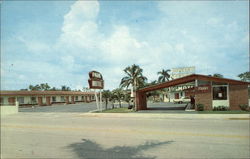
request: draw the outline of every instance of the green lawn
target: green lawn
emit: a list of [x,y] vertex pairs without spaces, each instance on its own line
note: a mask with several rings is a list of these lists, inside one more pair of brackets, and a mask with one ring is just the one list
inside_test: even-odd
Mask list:
[[123,108],[117,108],[113,109],[104,110],[101,112],[98,113],[127,113],[134,112],[134,110],[133,109]]
[[196,111],[200,114],[250,114],[250,112],[249,111],[235,110],[231,110],[229,111]]

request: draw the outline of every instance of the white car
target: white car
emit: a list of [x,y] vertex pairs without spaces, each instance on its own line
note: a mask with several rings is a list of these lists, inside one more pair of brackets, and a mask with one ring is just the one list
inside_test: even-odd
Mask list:
[[179,99],[175,99],[173,100],[174,104],[178,103],[179,104],[186,103],[190,103],[191,101],[189,97],[182,97]]

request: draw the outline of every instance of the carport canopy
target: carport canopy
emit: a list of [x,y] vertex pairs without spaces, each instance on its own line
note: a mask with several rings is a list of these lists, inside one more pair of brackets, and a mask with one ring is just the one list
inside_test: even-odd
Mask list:
[[235,85],[249,85],[250,83],[248,82],[241,81],[230,79],[225,78],[221,78],[209,76],[198,74],[192,74],[190,75],[175,79],[165,82],[151,86],[143,88],[140,89],[136,91],[136,100],[137,110],[145,110],[147,109],[147,105],[146,94],[148,92],[170,87],[191,82],[196,82],[195,87],[197,87],[197,82],[198,80],[212,82],[217,82],[230,84]]

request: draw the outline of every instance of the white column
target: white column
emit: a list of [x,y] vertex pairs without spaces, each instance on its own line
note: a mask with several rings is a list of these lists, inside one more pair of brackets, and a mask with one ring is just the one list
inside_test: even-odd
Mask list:
[[96,101],[97,109],[98,111],[99,109],[99,102],[96,90],[94,90],[95,94]]
[[198,87],[198,81],[199,80],[195,79],[195,87]]

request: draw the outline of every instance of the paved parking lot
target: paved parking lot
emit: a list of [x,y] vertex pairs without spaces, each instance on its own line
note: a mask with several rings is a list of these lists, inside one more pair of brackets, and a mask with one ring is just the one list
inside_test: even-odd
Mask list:
[[77,112],[88,112],[96,109],[96,105],[95,102],[91,102],[93,103],[83,103],[71,104],[65,105],[67,104],[61,104],[49,106],[36,106],[23,108],[19,108],[19,112],[70,112],[68,113]]
[[[49,106],[38,106],[22,108],[19,109],[20,112],[67,112],[71,113],[76,112],[87,112],[92,111],[97,109],[96,103],[94,102],[90,102],[92,103],[81,103],[71,104],[65,105],[67,104],[61,104]],[[150,112],[157,113],[155,112],[168,113],[174,113],[172,112],[179,113],[185,113],[184,109],[185,105],[186,104],[182,104],[164,103],[153,103],[149,102],[148,105],[148,109],[149,107],[150,111],[139,111],[142,112]],[[129,104],[126,103],[122,104],[122,107],[127,107],[128,105]],[[112,107],[111,103],[108,103],[108,108],[112,108]],[[115,107],[119,107],[119,105],[115,103]],[[105,105],[105,103],[103,103],[103,108]]]
[[[82,113],[92,111],[97,109],[96,102],[93,102],[89,103],[85,103],[67,104],[60,104],[49,106],[36,106],[23,108],[19,108],[19,112],[65,112],[72,113],[77,112]],[[108,103],[108,107],[109,109],[113,107],[112,106],[111,103]],[[122,104],[122,107],[126,107],[129,105],[127,104]],[[118,108],[120,106],[117,104],[113,105]],[[105,103],[103,103],[103,108],[105,107]]]

